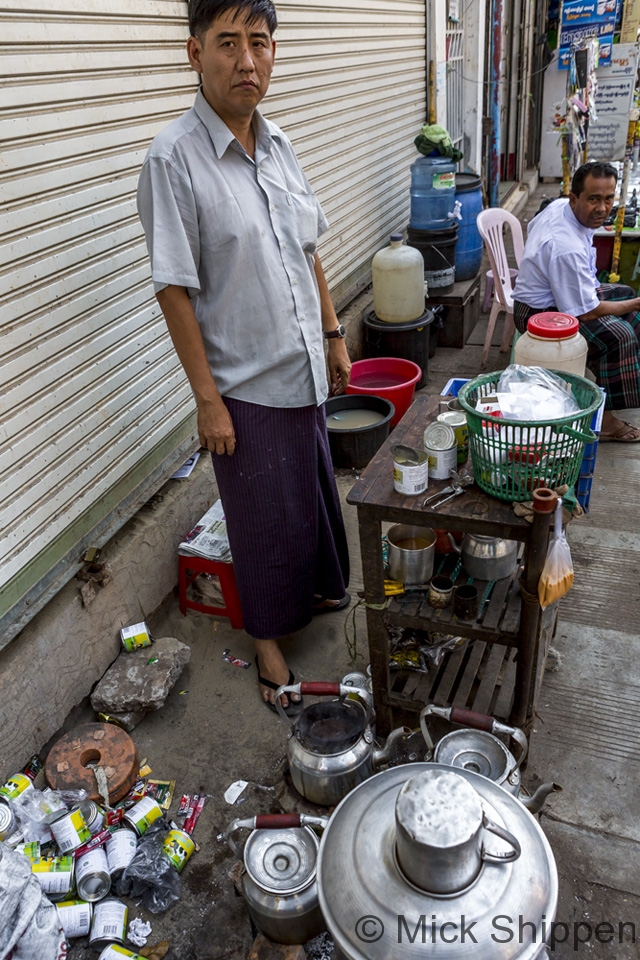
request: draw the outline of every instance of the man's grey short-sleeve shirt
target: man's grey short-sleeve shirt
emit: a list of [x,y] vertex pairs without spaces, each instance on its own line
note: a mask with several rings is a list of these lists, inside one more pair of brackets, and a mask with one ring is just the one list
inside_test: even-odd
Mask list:
[[142,168],[138,188],[138,210],[145,231],[156,293],[169,284],[187,288],[201,330],[211,371],[221,394],[264,405],[282,407],[320,404],[328,396],[319,297],[313,265],[318,238],[328,225],[319,204],[297,160],[290,141],[279,128],[255,112],[255,159],[250,158],[199,90],[194,107],[163,130],[152,143]]

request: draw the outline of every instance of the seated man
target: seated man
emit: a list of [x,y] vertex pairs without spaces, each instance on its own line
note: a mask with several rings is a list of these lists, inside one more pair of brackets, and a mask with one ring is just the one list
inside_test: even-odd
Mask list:
[[596,381],[607,393],[600,440],[604,441],[640,442],[640,429],[615,417],[612,411],[640,407],[640,298],[609,300],[623,289],[633,294],[632,288],[600,288],[595,275],[595,250],[592,245],[594,230],[603,225],[613,206],[617,177],[616,168],[608,163],[591,161],[578,168],[573,178],[569,197],[554,201],[531,221],[522,260],[514,289],[514,322],[519,332],[525,332],[528,318],[539,311],[558,311],[577,317],[580,322],[580,331],[588,343],[587,365],[595,375]]

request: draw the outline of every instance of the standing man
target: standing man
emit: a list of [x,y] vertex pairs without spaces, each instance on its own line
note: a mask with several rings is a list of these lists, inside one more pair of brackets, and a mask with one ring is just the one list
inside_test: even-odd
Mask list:
[[[324,407],[328,387],[322,334],[327,340],[331,392],[342,393],[349,382],[351,365],[317,252],[317,239],[328,225],[286,135],[256,109],[268,90],[275,54],[276,13],[271,0],[189,0],[188,61],[202,79],[194,106],[155,138],[143,165],[138,188],[138,209],[146,234],[156,294],[176,350],[196,397],[200,445],[210,450],[225,514],[246,631],[254,638],[262,698],[273,708],[274,689],[294,681],[277,641],[308,624],[314,612],[327,612],[347,606],[348,550],[327,440]],[[290,713],[301,709],[296,695],[282,703]]]
[[514,322],[519,332],[525,332],[528,318],[539,311],[559,311],[577,317],[580,322],[580,332],[588,342],[587,364],[606,393],[605,407],[600,440],[630,443],[640,442],[640,429],[616,417],[613,410],[640,408],[640,298],[608,300],[606,296],[617,293],[600,288],[595,275],[594,231],[602,226],[611,212],[615,196],[617,171],[610,163],[592,161],[581,166],[573,176],[570,197],[553,201],[530,222],[523,256],[514,288]]

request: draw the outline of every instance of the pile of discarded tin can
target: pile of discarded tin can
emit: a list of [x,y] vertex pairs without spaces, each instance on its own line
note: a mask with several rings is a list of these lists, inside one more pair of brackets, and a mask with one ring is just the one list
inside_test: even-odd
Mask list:
[[104,807],[87,797],[85,790],[36,790],[33,782],[43,765],[35,756],[23,772],[10,776],[0,789],[0,843],[23,853],[31,862],[32,872],[47,898],[55,903],[66,939],[88,935],[91,947],[100,952],[99,960],[119,960],[123,957],[135,958],[140,956],[123,947],[127,934],[128,906],[114,894],[127,895],[132,888],[127,873],[145,837],[156,833],[159,854],[170,866],[167,871],[180,873],[196,847],[191,835],[204,805],[204,797],[183,796],[177,816],[184,819],[182,826],[166,822],[164,815],[171,804],[174,782],[139,779],[126,797],[113,807]]

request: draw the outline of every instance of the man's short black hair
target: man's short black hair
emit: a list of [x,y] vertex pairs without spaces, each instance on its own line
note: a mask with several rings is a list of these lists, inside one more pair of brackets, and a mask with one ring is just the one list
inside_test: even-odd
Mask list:
[[201,38],[214,22],[218,18],[229,11],[235,11],[234,18],[239,15],[248,23],[254,23],[261,20],[266,21],[271,37],[277,28],[277,17],[275,8],[271,0],[189,0],[188,7],[189,24],[190,34]]
[[571,188],[571,192],[575,195],[579,197],[583,189],[586,177],[590,175],[597,179],[609,178],[613,177],[617,181],[618,175],[616,167],[612,163],[597,161],[589,161],[577,169],[572,179]]

